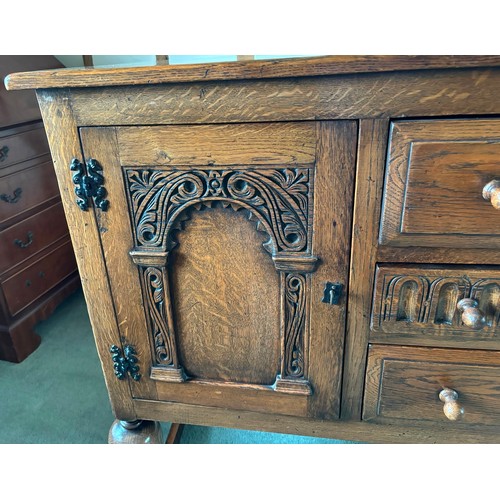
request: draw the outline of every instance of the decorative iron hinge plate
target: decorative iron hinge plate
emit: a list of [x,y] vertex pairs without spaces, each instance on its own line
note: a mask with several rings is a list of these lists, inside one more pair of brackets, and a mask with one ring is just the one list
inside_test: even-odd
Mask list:
[[82,210],[87,211],[89,207],[90,197],[94,200],[95,206],[103,211],[107,211],[109,205],[109,201],[105,199],[107,192],[103,186],[104,182],[104,178],[102,174],[102,167],[96,160],[91,158],[86,162],[86,166],[75,158],[71,161],[70,170],[76,172],[73,177],[73,182],[76,186],[75,193],[80,198],[75,201]]
[[117,345],[112,345],[110,350],[114,364],[114,372],[117,378],[121,380],[125,379],[128,373],[135,381],[139,381],[141,377],[138,365],[137,367],[138,360],[135,349],[130,345],[125,345],[122,351]]

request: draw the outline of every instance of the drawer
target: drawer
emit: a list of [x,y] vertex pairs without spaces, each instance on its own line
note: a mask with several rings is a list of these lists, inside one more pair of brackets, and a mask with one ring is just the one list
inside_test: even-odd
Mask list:
[[[500,425],[500,354],[496,352],[449,349],[382,346],[370,346],[368,359],[363,414],[363,419],[377,422],[414,421],[428,421],[445,425],[461,427],[468,424]],[[444,389],[452,389],[455,393],[443,394],[441,401],[440,394]],[[444,414],[446,403],[450,418]]]
[[437,345],[453,347],[471,347],[489,349],[500,349],[500,267],[432,266],[379,265],[376,270],[373,305],[370,329],[370,341],[377,343],[396,343],[418,345]]
[[56,285],[76,270],[76,264],[72,247],[71,242],[67,241],[47,254],[42,258],[27,267],[18,273],[10,277],[2,283],[3,291],[10,313],[14,316],[27,306]]
[[[481,119],[455,120],[444,120],[395,121],[391,126],[380,234],[380,244],[404,247],[409,246],[466,248],[500,248],[500,119]],[[488,190],[490,199],[485,199],[482,194],[486,186],[492,187]]]
[[30,130],[0,138],[0,167],[4,167],[28,160],[49,153],[49,148],[44,128],[40,124],[40,127]]
[[6,223],[10,219],[41,204],[46,201],[59,195],[58,186],[51,159],[29,168],[19,170],[11,174],[0,177],[0,224]]
[[61,202],[56,204],[0,232],[0,274],[25,260],[48,246],[68,234],[68,228]]

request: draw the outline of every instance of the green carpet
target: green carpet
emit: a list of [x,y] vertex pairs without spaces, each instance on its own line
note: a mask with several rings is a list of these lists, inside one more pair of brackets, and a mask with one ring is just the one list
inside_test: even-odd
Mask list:
[[[19,365],[0,360],[0,443],[91,444],[106,443],[109,429],[114,419],[111,409],[82,293],[78,291],[63,303],[48,320],[39,324],[36,331],[43,337],[40,347]],[[196,443],[271,444],[276,443],[297,444],[346,443],[341,441],[308,437],[210,427],[186,426],[183,433],[181,443]],[[168,430],[167,422],[164,430]]]

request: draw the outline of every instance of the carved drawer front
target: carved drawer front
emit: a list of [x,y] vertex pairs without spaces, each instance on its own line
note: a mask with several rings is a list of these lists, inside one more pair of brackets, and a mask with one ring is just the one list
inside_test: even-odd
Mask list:
[[44,293],[58,284],[75,271],[76,265],[71,243],[69,240],[61,245],[53,249],[41,258],[7,279],[2,284],[3,290],[10,313],[14,316],[20,312]]
[[416,421],[440,423],[444,426],[456,427],[458,432],[461,427],[471,424],[490,425],[500,425],[500,389],[498,382],[500,375],[500,355],[495,352],[452,349],[381,346],[370,346],[369,351],[364,402],[363,419],[378,422]]
[[0,226],[6,225],[13,222],[13,218],[22,214],[51,199],[59,196],[59,192],[56,178],[52,162],[48,156],[47,161],[34,166],[18,170],[8,175],[3,175],[0,169]]
[[11,135],[0,137],[0,168],[8,166],[49,153],[49,147],[43,126],[40,124],[34,129]]
[[293,415],[338,418],[345,311],[345,296],[338,296],[339,284],[347,283],[351,194],[357,124],[348,122],[137,127],[121,127],[102,129],[83,128],[81,132],[86,158],[98,159],[109,204],[104,210],[96,208],[104,252],[124,348],[126,343],[135,350],[141,376],[139,381],[129,380],[134,397]]
[[9,227],[0,233],[0,254],[2,258],[0,261],[0,274],[22,262],[68,234],[68,229],[63,209],[61,203],[57,203],[48,208],[35,214],[16,224]]
[[500,248],[500,119],[476,119],[458,120],[445,120],[394,121],[391,128],[380,236],[380,242],[385,245],[400,246],[483,248]]
[[500,345],[500,269],[496,267],[474,267],[392,266],[379,265],[376,271],[375,287],[371,325],[371,342],[412,344],[419,345],[438,345],[454,347],[475,347],[485,349],[498,349]]

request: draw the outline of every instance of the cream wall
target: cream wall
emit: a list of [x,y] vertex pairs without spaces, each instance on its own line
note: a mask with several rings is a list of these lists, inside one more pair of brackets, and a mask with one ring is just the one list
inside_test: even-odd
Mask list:
[[[156,64],[156,55],[93,55],[93,61],[95,66],[112,65],[137,66],[148,66]],[[197,63],[220,62],[237,61],[237,55],[169,55],[169,64],[192,64]],[[55,57],[63,64],[67,67],[79,67],[83,66],[83,57],[80,55],[56,55]],[[297,55],[255,55],[254,59],[271,59],[280,58],[301,57]]]

